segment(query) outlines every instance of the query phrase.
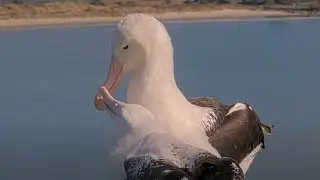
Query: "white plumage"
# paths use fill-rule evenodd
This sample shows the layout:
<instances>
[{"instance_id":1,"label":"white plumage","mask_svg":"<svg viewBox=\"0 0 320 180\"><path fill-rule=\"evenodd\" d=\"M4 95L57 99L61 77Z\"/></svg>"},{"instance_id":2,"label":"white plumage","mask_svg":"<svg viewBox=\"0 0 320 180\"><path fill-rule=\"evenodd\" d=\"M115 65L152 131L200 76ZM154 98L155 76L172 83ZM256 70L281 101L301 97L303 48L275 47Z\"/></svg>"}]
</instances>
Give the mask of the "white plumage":
<instances>
[{"instance_id":1,"label":"white plumage","mask_svg":"<svg viewBox=\"0 0 320 180\"><path fill-rule=\"evenodd\" d=\"M207 151L219 158L221 153L217 151L215 144L209 143L209 134L222 127L224 118L229 117L227 113L220 115L220 111L215 111L215 107L198 106L186 99L178 87L175 80L174 73L173 48L170 37L164 25L153 17L145 14L130 14L126 16L117 24L112 41L112 53L110 66L108 74L103 86L112 93L116 90L124 75L128 75L129 79L126 90L126 104L118 102L120 106L127 107L120 109L126 119L135 119L144 125L142 126L129 123L132 131L130 135L125 136L122 140L121 145L122 151L127 153L132 150L133 145L140 141L146 135L150 133L160 133L164 132L169 135L187 145ZM234 104L232 108L225 106L224 111L240 111L243 113L248 113L255 114L251 107L244 104ZM243 170L246 172L264 141L262 136L261 142L256 149L252 151L253 155L249 155L245 161L249 163L242 163ZM97 109L101 110L105 109L101 92L95 96L95 105ZM263 136L257 115L255 120L245 119L253 125L258 124L260 130L253 132ZM149 112L141 114L148 115L148 119L139 117L141 112ZM122 146L126 143L127 147ZM143 144L138 147L141 149ZM256 141L260 141L259 137ZM233 116L230 118L237 118Z\"/></svg>"}]
</instances>

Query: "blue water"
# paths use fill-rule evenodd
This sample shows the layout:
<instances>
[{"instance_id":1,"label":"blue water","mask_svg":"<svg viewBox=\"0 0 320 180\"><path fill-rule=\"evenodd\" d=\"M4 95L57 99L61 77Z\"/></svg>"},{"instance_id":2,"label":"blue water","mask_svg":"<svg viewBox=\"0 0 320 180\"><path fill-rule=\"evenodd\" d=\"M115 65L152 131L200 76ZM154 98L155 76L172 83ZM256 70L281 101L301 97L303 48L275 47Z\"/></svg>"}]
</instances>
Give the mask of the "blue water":
<instances>
[{"instance_id":1,"label":"blue water","mask_svg":"<svg viewBox=\"0 0 320 180\"><path fill-rule=\"evenodd\" d=\"M113 127L112 122L106 118L106 114L96 112L93 106L93 98L99 86L105 78L109 62L110 50L110 40L112 27L94 26L90 27L60 27L44 29L5 31L0 32L0 180L111 180L117 169L108 155L113 139L113 134L119 131ZM282 20L279 21L214 22L166 24L172 38L175 49L175 71L177 83L187 97L204 96L214 96L228 104L240 101L249 102L258 112L263 122L276 125L272 135L268 137L265 150L258 155L248 173L248 180L284 180L319 179L320 143L319 119L320 83L320 52L320 20ZM116 97L123 99L124 87L122 86Z\"/></svg>"}]
</instances>

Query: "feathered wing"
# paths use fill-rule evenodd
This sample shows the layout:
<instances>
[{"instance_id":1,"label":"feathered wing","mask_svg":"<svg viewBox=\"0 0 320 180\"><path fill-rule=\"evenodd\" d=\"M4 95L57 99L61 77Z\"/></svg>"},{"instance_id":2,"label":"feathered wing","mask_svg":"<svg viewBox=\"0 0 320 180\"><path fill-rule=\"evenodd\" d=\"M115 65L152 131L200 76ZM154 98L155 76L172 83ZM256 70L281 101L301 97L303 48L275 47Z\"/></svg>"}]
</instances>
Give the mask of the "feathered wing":
<instances>
[{"instance_id":1,"label":"feathered wing","mask_svg":"<svg viewBox=\"0 0 320 180\"><path fill-rule=\"evenodd\" d=\"M215 133L216 129L219 129L224 121L225 117L225 116L228 112L230 108L230 107L224 104L218 100L213 98L205 97L197 97L199 98L194 98L189 100L192 104L197 106L210 109L206 117L209 119L209 123L206 128L206 133L208 137L212 136Z\"/></svg>"},{"instance_id":2,"label":"feathered wing","mask_svg":"<svg viewBox=\"0 0 320 180\"><path fill-rule=\"evenodd\" d=\"M127 173L128 180L138 180L171 179L170 177L179 177L180 179L185 178L191 180L193 175L187 174L186 164L190 164L193 160L197 153L201 153L201 150L190 145L184 143L178 140L172 136L168 134L164 133L150 133L141 139L134 149L130 152L127 158L124 163L126 173Z\"/></svg>"},{"instance_id":3,"label":"feathered wing","mask_svg":"<svg viewBox=\"0 0 320 180\"><path fill-rule=\"evenodd\" d=\"M180 179L189 180L206 179L223 180L227 179L234 180L244 180L244 174L238 162L231 158L224 157L220 158L207 151L184 143L167 134L161 133L151 133L143 138L124 162L125 170L127 174L127 180L153 180L158 179L175 180Z\"/></svg>"},{"instance_id":4,"label":"feathered wing","mask_svg":"<svg viewBox=\"0 0 320 180\"><path fill-rule=\"evenodd\" d=\"M261 123L260 119L256 112L246 103L237 103L230 106L225 105L216 99L210 98L203 98L195 98L190 100L191 103L198 106L212 109L211 113L211 117L215 118L216 126L207 131L207 135L209 138L209 143L220 153L221 157L228 157L233 159L237 161L240 165L245 175L254 158L261 148L265 149L264 138L265 133L271 133L271 127Z\"/></svg>"}]
</instances>

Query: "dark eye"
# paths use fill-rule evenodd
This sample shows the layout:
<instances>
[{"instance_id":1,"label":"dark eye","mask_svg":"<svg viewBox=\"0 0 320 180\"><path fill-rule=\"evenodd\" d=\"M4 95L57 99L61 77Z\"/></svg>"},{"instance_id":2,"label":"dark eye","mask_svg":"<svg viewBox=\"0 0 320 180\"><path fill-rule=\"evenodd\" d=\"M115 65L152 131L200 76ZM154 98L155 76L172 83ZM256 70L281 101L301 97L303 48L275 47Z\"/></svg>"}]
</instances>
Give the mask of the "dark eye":
<instances>
[{"instance_id":1,"label":"dark eye","mask_svg":"<svg viewBox=\"0 0 320 180\"><path fill-rule=\"evenodd\" d=\"M128 49L128 45L127 45L122 48L124 49Z\"/></svg>"}]
</instances>

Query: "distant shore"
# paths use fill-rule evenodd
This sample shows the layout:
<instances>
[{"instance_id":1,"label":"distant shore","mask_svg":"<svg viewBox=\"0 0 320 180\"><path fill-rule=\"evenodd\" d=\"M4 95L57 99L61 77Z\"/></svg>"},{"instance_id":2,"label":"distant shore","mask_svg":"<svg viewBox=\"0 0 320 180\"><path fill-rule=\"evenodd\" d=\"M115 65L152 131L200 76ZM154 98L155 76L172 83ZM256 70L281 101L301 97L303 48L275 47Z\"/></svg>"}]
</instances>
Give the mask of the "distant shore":
<instances>
[{"instance_id":1,"label":"distant shore","mask_svg":"<svg viewBox=\"0 0 320 180\"><path fill-rule=\"evenodd\" d=\"M27 6L17 5L12 7L1 5L0 12L0 29L6 29L30 27L57 26L99 24L107 24L116 22L127 13L140 12L150 14L161 20L167 20L182 21L189 20L194 21L198 20L219 19L235 19L258 18L275 18L296 17L300 17L303 15L296 13L291 13L283 11L269 10L260 10L256 7L232 5L196 5L174 6L166 8L145 6L119 7L112 7L107 10L105 5L105 7L87 6L72 4L68 6L54 6L50 2L50 6ZM50 8L51 6L56 8Z\"/></svg>"}]
</instances>

